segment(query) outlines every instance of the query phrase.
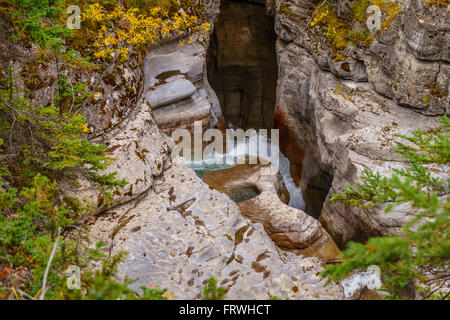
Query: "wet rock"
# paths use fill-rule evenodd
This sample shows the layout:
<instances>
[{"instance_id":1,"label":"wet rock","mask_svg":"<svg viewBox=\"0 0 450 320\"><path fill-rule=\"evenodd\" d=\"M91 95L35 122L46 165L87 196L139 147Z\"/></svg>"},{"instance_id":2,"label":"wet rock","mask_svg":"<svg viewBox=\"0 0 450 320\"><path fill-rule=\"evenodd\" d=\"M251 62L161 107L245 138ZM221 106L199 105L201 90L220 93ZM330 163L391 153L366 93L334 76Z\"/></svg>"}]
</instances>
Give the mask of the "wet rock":
<instances>
[{"instance_id":1,"label":"wet rock","mask_svg":"<svg viewBox=\"0 0 450 320\"><path fill-rule=\"evenodd\" d=\"M301 254L308 256L314 256L324 260L331 260L336 258L340 251L333 240L321 226L319 222L304 212L298 209L290 207L280 201L278 197L273 192L265 191L255 198L242 202L238 204L242 214L254 222L258 222L263 224L265 229L275 243L282 248Z\"/></svg>"},{"instance_id":2,"label":"wet rock","mask_svg":"<svg viewBox=\"0 0 450 320\"><path fill-rule=\"evenodd\" d=\"M230 196L232 199L239 197L238 192L245 192L245 189L257 189L253 192L255 197L256 196L265 190L270 191L278 195L282 202L287 203L289 202L289 195L282 178L277 169L269 165L258 165L244 164L225 169L208 172L204 175L203 180L211 187Z\"/></svg>"}]
</instances>

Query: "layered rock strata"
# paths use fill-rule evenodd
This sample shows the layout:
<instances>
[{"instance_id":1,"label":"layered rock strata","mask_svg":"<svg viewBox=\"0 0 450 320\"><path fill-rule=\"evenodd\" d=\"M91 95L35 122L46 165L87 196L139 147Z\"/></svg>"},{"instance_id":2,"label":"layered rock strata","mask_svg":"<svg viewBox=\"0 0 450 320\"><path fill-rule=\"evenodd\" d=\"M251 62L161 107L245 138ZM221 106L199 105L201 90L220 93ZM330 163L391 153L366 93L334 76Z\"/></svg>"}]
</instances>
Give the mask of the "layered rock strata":
<instances>
[{"instance_id":1,"label":"layered rock strata","mask_svg":"<svg viewBox=\"0 0 450 320\"><path fill-rule=\"evenodd\" d=\"M435 5L427 6L424 1L391 1L391 7L397 10L389 24L382 24L382 28L372 34L373 40L365 46L349 45L337 54L320 23L313 28L306 28L317 2L297 0L293 1L280 0L269 3L276 16L275 26L278 37L277 48L279 73L277 93L276 127L281 129L281 136L289 137L281 147L302 173L303 185L309 184L318 189L326 187L319 182L333 181L319 219L341 248L349 241L366 241L369 237L389 233L397 233L413 212L407 208L399 208L388 214L383 214L383 208L368 209L352 208L328 201L331 194L343 192L346 185L356 183L363 169L369 169L387 174L394 168L404 166L406 161L393 151L399 139L395 134L407 134L418 128L426 129L437 125L437 115L448 113L449 101L449 50L448 9ZM354 30L366 27L354 20L351 5L348 1L333 1L332 9L340 21L349 25ZM382 11L382 23L387 20L389 12Z\"/></svg>"}]
</instances>

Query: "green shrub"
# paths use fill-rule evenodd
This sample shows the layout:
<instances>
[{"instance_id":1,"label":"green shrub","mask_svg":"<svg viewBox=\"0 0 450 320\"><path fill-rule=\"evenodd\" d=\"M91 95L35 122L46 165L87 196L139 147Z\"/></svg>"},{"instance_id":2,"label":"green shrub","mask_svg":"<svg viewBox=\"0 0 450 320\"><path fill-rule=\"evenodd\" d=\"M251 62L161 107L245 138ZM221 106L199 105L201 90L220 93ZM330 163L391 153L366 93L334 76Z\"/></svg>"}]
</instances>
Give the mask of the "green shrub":
<instances>
[{"instance_id":1,"label":"green shrub","mask_svg":"<svg viewBox=\"0 0 450 320\"><path fill-rule=\"evenodd\" d=\"M62 17L65 10L65 1L61 0L10 0L13 6L12 11L13 11L12 16L19 28L18 36L28 37L36 44L41 47L45 47L49 46L56 49L62 48L63 40L71 36L72 36L72 31L64 26L65 21L63 21L59 24L56 22L50 22Z\"/></svg>"},{"instance_id":2,"label":"green shrub","mask_svg":"<svg viewBox=\"0 0 450 320\"><path fill-rule=\"evenodd\" d=\"M203 288L203 294L201 299L204 300L224 300L226 296L226 289L223 287L217 287L217 280L213 277L211 277L208 281L207 285Z\"/></svg>"}]
</instances>

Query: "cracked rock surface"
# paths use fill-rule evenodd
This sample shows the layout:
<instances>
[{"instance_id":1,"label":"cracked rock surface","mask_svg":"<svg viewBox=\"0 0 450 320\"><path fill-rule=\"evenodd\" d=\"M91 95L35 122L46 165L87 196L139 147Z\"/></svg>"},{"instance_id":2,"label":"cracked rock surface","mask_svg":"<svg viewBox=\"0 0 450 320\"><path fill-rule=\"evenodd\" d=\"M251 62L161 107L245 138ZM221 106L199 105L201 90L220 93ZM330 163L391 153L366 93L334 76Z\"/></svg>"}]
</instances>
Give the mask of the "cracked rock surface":
<instances>
[{"instance_id":1,"label":"cracked rock surface","mask_svg":"<svg viewBox=\"0 0 450 320\"><path fill-rule=\"evenodd\" d=\"M226 195L210 188L194 174L181 158L170 158L171 141L161 133L157 125L169 134L173 128L189 128L193 121L200 120L206 126L222 121L217 98L206 80L205 48L187 46L182 51L173 43L166 43L150 53L146 60L144 96L154 104L153 113L144 102L128 113L127 119L104 137L110 141L117 161L112 168L130 182L123 194L116 195L117 205L98 218L91 231L92 236L107 242L112 252L129 251L128 259L120 266L120 275L140 279L134 286L156 284L174 294L177 299L199 298L202 287L210 276L215 276L220 284L228 288L227 297L231 299L265 299L274 295L284 299L341 299L345 296L340 285L333 283L324 288L324 281L318 275L325 265L318 258L281 250L274 242L283 245L285 238L301 242L303 227L310 222L310 235L323 228L342 249L348 241L366 241L369 237L398 232L413 213L408 207L400 207L388 214L384 214L382 208L358 209L329 202L330 194L342 192L347 184L355 183L365 167L385 174L406 164L393 150L398 139L395 134L407 134L418 128L426 129L437 125L437 115L448 113L449 70L448 45L448 10L432 6L425 8L424 0L396 1L401 10L388 28L374 35L374 41L366 48L345 48L346 61L336 61L326 37L315 29L304 31L304 25L314 10L314 2L303 0L269 0L266 4L267 12L274 13L278 70L276 106L274 123L281 133L283 153L302 171L303 183L322 189L320 174L325 172L330 178L330 188L319 219L296 224L298 216L287 210L282 221L272 221L273 199L262 192L263 197L251 199L256 207L268 209L263 219L250 221L242 215L237 205ZM335 0L333 5L339 17L350 23L348 1ZM209 1L206 7L211 22L216 18L219 1ZM273 233L280 234L280 229L290 231L278 241L267 234L267 225L272 225ZM292 14L286 14L286 6ZM426 105L422 97L428 97Z\"/></svg>"},{"instance_id":2,"label":"cracked rock surface","mask_svg":"<svg viewBox=\"0 0 450 320\"><path fill-rule=\"evenodd\" d=\"M184 160L180 158L174 158L171 167L155 180L151 189L142 195L139 199L114 209L109 213L98 218L90 233L97 239L102 239L111 247L113 252L124 250L129 253L126 261L119 266L120 276L139 277L139 281L133 285L136 289L143 285L156 284L174 294L176 299L188 299L199 298L202 288L210 276L215 276L220 284L228 289L227 299L267 299L273 296L285 299L339 299L344 296L340 285L334 284L324 287L325 280L319 277L319 273L323 267L322 262L316 258L309 258L278 249L260 224L252 222L242 216L237 205L224 194L211 189L188 168Z\"/></svg>"},{"instance_id":3,"label":"cracked rock surface","mask_svg":"<svg viewBox=\"0 0 450 320\"><path fill-rule=\"evenodd\" d=\"M330 194L343 192L347 184L354 184L365 168L388 175L392 168L406 166L405 162L394 150L397 142L401 141L395 134L407 134L419 128L426 129L437 125L437 116L449 113L449 42L448 9L437 6L426 6L423 0L403 1L391 1L398 6L399 12L389 25L374 34L372 43L368 47L350 46L339 52L346 59L337 59L325 35L318 26L305 31L304 27L316 5L310 1L298 0L292 1L279 0L270 2L270 7L275 10L279 75L277 93L276 125L287 142L281 145L283 151L302 172L302 184L326 190L319 184L325 174L331 178L327 197L320 215L320 221L340 247L344 248L348 241L365 241L370 237L391 233L397 233L413 213L408 207L399 207L388 214L383 213L383 208L364 209L347 207L339 203L330 203ZM335 0L332 6L339 19L356 28L349 2Z\"/></svg>"}]
</instances>

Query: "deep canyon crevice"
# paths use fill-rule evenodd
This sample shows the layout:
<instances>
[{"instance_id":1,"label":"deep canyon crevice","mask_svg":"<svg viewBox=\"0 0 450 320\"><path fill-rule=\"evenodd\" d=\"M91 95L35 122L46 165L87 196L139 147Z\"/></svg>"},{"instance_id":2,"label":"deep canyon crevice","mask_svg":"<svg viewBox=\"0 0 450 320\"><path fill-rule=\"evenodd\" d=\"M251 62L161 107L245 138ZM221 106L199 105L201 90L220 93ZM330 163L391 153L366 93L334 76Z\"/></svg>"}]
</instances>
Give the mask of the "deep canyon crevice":
<instances>
[{"instance_id":1,"label":"deep canyon crevice","mask_svg":"<svg viewBox=\"0 0 450 320\"><path fill-rule=\"evenodd\" d=\"M425 7L422 0L394 1L400 9L390 26L373 35L373 42L365 46L348 45L337 56L323 24L305 30L305 24L310 18L318 1L300 0L276 0L251 4L244 2L222 2L222 14L228 11L226 20L219 13L219 1L206 0L205 7L209 21L215 28L208 53L207 44L187 43L181 48L176 38L153 47L144 58L132 52L129 61L106 70L103 80L90 74L78 75L84 81L99 82L95 95L83 111L95 142L105 143L114 160L109 170L128 181L123 191L114 194L115 207L101 197L90 181L81 177L78 185L65 187L66 195L82 199L104 214L97 217L91 229L92 237L105 241L112 252L128 251L128 258L119 268L120 276L140 277L134 288L154 283L175 293L176 298L191 299L197 297L208 278L214 275L227 290L230 299L267 299L274 295L284 299L343 299L343 288L334 282L325 288L319 275L328 259L335 257L336 253L350 241L363 242L372 236L397 233L413 214L409 207L400 207L386 215L381 208L357 209L330 201L330 194L343 192L347 184L355 184L364 168L387 174L404 164L393 150L400 134L408 134L419 126L425 130L436 125L437 115L448 113L450 65L448 20L444 10L435 6ZM171 155L173 141L166 135L179 128L191 130L194 122L200 122L203 128L219 127L227 121L232 126L247 128L279 128L282 152L291 160L291 171L306 193L320 192L314 219L300 210L285 205L274 192L255 190L260 173L253 174L248 196L252 202L240 207L223 193L212 189L195 175L183 159ZM336 16L357 31L365 25L353 20L349 1L334 0L333 6ZM31 48L21 49L20 54L4 55L6 59L16 59L13 67L26 77L29 73L23 60L34 59ZM41 83L51 83L56 63L37 66ZM46 105L50 96L49 88L34 91L33 103ZM273 172L270 178L278 179Z\"/></svg>"},{"instance_id":2,"label":"deep canyon crevice","mask_svg":"<svg viewBox=\"0 0 450 320\"><path fill-rule=\"evenodd\" d=\"M227 123L228 127L261 129L260 128L273 128L273 116L275 108L277 73L277 66L275 46L276 37L274 29L274 18L266 14L266 7L262 3L222 1L220 7L220 14L214 28L214 32L211 37L207 58L208 79L219 99L223 114Z\"/></svg>"},{"instance_id":3,"label":"deep canyon crevice","mask_svg":"<svg viewBox=\"0 0 450 320\"><path fill-rule=\"evenodd\" d=\"M101 249L108 257L126 250L128 255L118 267L118 278L140 278L130 286L136 290L151 284L168 289L175 299L197 299L212 275L226 289L228 299L335 299L358 298L367 288L356 272L351 293L343 282L331 282L328 287L320 274L351 241L364 243L372 237L400 233L416 211L405 203L386 214L382 206L362 208L331 201L331 195L344 193L348 185L358 184L365 169L387 176L409 164L394 149L401 138L420 128L426 130L436 128L440 115L450 115L450 33L448 8L426 0L379 0L382 24L378 31L367 27L363 10L369 1L328 0L321 19L313 19L316 10L324 0L200 0L196 1L163 1L181 16L185 12L202 14L201 26L171 33L163 40L142 51L131 45L125 59L94 59L85 68L82 56L99 54L93 40L98 36L90 29L74 31L76 35L63 41L63 47L80 52L60 55L37 46L30 37L13 39L19 19L9 17L10 9L20 3L37 4L27 0L3 3L0 12L0 73L2 97L2 116L10 112L13 95L17 97L19 114L36 109L38 119L49 119L48 127L58 127L61 115L62 131L66 131L65 112L79 116L66 130L77 132L67 145L69 161L62 160L53 180L58 191L47 200L58 206L58 211L50 210L45 196L53 194L53 184L42 185L37 200L51 219L47 232L39 243L51 245L55 225L62 221L65 239L79 239L77 243L89 250L94 240L107 244ZM199 129L211 129L222 139L225 128L279 129L282 165L278 167L262 163L233 166L199 161L203 172L196 171L196 161L182 158L175 153L178 132L189 138ZM33 124L41 121L23 119L13 114L10 126L3 124L2 157L18 163L13 141L33 140ZM85 143L104 144L110 165L90 176L78 164L77 153L97 161L97 156L85 156ZM38 187L24 193L17 188L18 203L6 197L3 214L18 233L17 244L23 241L16 226L28 193ZM22 185L21 166L0 178L3 190ZM123 187L108 193L102 192L103 179L96 175L100 173L123 181ZM429 174L448 180L448 166L435 164ZM127 29L125 21L105 24L106 33ZM41 235L41 220L45 215L33 213L33 233ZM28 164L30 146L26 143L24 175L27 181L34 166ZM76 218L73 230L60 203L65 203ZM43 157L54 156L53 148L44 141ZM36 29L59 25L61 21L48 20ZM46 140L64 140L65 134L58 134ZM42 161L43 174L53 169ZM239 154L250 158L240 143ZM56 272L59 259L55 256L52 272ZM111 11L114 4L132 1L108 1ZM218 151L211 158L218 159L225 155ZM86 226L86 239L80 232ZM41 257L48 251L38 250ZM91 271L99 265L89 265Z\"/></svg>"}]
</instances>

